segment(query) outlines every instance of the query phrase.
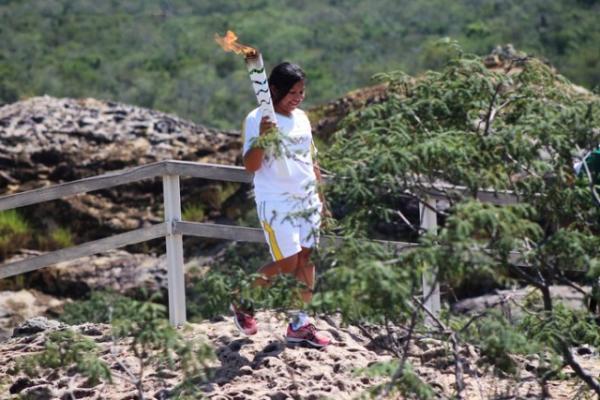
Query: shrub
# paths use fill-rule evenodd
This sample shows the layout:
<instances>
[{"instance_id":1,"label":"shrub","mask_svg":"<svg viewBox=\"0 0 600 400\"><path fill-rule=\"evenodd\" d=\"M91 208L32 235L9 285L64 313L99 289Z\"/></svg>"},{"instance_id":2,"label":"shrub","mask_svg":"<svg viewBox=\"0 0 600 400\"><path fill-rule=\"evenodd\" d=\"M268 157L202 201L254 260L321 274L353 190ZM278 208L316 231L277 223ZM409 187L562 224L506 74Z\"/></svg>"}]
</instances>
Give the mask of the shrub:
<instances>
[{"instance_id":1,"label":"shrub","mask_svg":"<svg viewBox=\"0 0 600 400\"><path fill-rule=\"evenodd\" d=\"M203 206L199 204L193 204L185 207L182 213L182 218L184 221L201 222L205 219L205 210Z\"/></svg>"},{"instance_id":2,"label":"shrub","mask_svg":"<svg viewBox=\"0 0 600 400\"><path fill-rule=\"evenodd\" d=\"M38 246L40 250L49 251L56 250L73 246L74 244L73 236L69 228L65 228L59 227L49 232L48 234L40 233L37 234L37 240Z\"/></svg>"},{"instance_id":3,"label":"shrub","mask_svg":"<svg viewBox=\"0 0 600 400\"><path fill-rule=\"evenodd\" d=\"M26 221L16 210L0 211L0 255L4 258L17 251L28 243L31 237L29 224Z\"/></svg>"},{"instance_id":4,"label":"shrub","mask_svg":"<svg viewBox=\"0 0 600 400\"><path fill-rule=\"evenodd\" d=\"M133 299L111 292L92 292L89 299L65 304L64 311L59 317L60 320L71 325L75 325L88 322L95 323L110 323L112 310L116 308L121 309L125 309L132 304Z\"/></svg>"},{"instance_id":5,"label":"shrub","mask_svg":"<svg viewBox=\"0 0 600 400\"><path fill-rule=\"evenodd\" d=\"M106 363L98 359L99 354L99 350L95 342L82 336L68 328L67 330L53 332L49 334L44 345L44 349L40 353L20 359L17 363L17 370L23 371L30 376L40 376L43 369L47 368L55 370L59 369L65 375L70 368L74 368L76 371L89 378L91 385L96 385L100 380L113 381L110 370Z\"/></svg>"}]
</instances>

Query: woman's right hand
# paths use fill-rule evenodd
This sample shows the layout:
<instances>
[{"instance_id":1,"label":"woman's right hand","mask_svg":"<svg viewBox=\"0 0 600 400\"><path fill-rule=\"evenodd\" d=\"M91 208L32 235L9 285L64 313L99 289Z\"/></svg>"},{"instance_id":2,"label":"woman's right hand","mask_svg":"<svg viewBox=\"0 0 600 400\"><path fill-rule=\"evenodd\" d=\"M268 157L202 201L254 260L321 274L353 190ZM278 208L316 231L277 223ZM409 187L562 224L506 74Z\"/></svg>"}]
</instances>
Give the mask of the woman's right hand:
<instances>
[{"instance_id":1,"label":"woman's right hand","mask_svg":"<svg viewBox=\"0 0 600 400\"><path fill-rule=\"evenodd\" d=\"M269 131L275 128L276 128L276 124L270 120L268 116L263 116L260 123L259 129L259 133L261 136L265 134Z\"/></svg>"}]
</instances>

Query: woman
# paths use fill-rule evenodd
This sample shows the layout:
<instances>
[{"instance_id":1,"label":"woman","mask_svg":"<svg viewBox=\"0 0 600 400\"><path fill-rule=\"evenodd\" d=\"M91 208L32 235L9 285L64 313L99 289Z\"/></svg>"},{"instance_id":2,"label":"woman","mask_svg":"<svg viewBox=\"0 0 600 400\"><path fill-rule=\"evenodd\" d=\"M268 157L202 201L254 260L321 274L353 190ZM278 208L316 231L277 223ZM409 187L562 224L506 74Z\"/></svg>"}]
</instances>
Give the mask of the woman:
<instances>
[{"instance_id":1,"label":"woman","mask_svg":"<svg viewBox=\"0 0 600 400\"><path fill-rule=\"evenodd\" d=\"M299 66L285 62L274 67L268 79L277 121L272 121L262 116L259 108L251 111L245 119L243 131L244 137L243 160L246 170L254 173L254 190L258 214L274 261L258 270L261 276L256 283L267 287L275 276L282 273L292 275L306 287L301 294L303 302L310 302L315 280L315 266L310 261L311 249L318 245L318 235L321 218L322 202L317 185L321 178L318 166L313 158L317 154L312 138L310 123L305 113L298 108L305 96L305 74ZM300 312L288 326L286 338L289 343L307 343L316 347L325 347L331 342L328 338L318 333L314 325L309 322L307 314ZM232 308L236 325L244 334L251 335L257 332L256 322L252 311L233 304ZM279 131L281 143L280 154L275 157L261 146L258 139L274 129ZM282 164L285 170L282 174Z\"/></svg>"}]
</instances>

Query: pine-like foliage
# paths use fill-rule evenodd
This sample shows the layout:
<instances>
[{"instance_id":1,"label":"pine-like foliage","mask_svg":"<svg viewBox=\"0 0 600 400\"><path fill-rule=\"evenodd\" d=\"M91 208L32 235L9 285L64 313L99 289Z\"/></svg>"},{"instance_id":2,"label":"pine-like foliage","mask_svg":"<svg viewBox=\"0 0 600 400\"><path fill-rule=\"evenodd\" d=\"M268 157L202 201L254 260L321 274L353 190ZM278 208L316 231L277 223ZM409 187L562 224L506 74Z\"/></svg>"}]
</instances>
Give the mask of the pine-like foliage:
<instances>
[{"instance_id":1,"label":"pine-like foliage","mask_svg":"<svg viewBox=\"0 0 600 400\"><path fill-rule=\"evenodd\" d=\"M413 321L420 304L418 299L419 273L427 268L440 283L458 283L475 272L488 271L501 282L507 279L538 289L540 303L528 309L527 323L516 327L499 318L466 322L450 321L454 334L439 326L452 341L470 340L478 344L489 361L505 371L515 370L510 352L546 351L563 357L564 363L577 369L569 349L583 340L598 342L593 315L587 311L575 313L556 306L549 287L558 283L572 286L589 299L590 291L583 288L591 282L597 282L600 275L600 200L585 166L577 174L574 166L600 144L600 97L575 87L544 63L529 57L511 60L503 70L489 71L477 57L463 53L455 43L448 43L455 55L441 71L431 71L414 79L400 72L377 75L387 86L386 99L348 116L323 164L333 174L327 196L341 224L341 230L353 237L403 240L401 227L409 223L419 237L420 247L383 257L379 253L345 247L324 258L330 261L314 305L341 310L349 320ZM426 200L432 189L445 196L437 212L442 225L436 234L420 231L417 213L406 213L408 204ZM518 200L516 204L494 205L476 199L484 190L496 193L508 191ZM596 378L578 374L593 390L600 392ZM572 336L561 334L569 322L578 329ZM396 378L400 378L406 363L401 363ZM539 378L543 384L549 374Z\"/></svg>"}]
</instances>

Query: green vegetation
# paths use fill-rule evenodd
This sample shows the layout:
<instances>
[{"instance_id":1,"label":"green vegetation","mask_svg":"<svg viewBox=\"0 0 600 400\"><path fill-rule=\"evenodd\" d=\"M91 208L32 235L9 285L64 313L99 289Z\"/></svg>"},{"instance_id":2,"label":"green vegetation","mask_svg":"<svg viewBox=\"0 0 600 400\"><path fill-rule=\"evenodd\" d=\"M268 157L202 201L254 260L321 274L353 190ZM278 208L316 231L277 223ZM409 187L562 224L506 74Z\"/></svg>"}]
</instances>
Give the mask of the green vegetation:
<instances>
[{"instance_id":1,"label":"green vegetation","mask_svg":"<svg viewBox=\"0 0 600 400\"><path fill-rule=\"evenodd\" d=\"M293 295L294 291L301 289L297 281L287 276L280 276L268 290L252 286L253 281L257 278L256 271L271 260L268 250L263 246L252 243L238 243L228 247L224 255L211 265L201 278L195 280L186 293L188 318L193 321L229 314L228 308L234 296L241 299L252 299L256 308L285 309L292 307L302 307L298 302L298 297Z\"/></svg>"},{"instance_id":2,"label":"green vegetation","mask_svg":"<svg viewBox=\"0 0 600 400\"><path fill-rule=\"evenodd\" d=\"M56 0L51 3L35 1L0 2L0 102L46 93L58 96L92 96L152 107L220 127L234 127L254 101L241 60L223 52L212 42L212 33L235 29L244 42L260 47L269 66L286 58L304 65L308 73L313 104L366 84L374 73L399 68L413 74L431 66L438 69L411 77L405 72L378 73L377 80L388 85L384 100L349 115L327 151L321 152L323 166L333 174L326 194L338 222L333 231L347 237L344 245L318 254L320 278L312 306L313 311L341 312L345 322L376 322L388 328L402 324L408 334L400 340L391 336L390 347L399 360L370 370L391 377L380 389L385 392L400 391L405 397L431 398L437 390L416 376L407 359L407 350L416 333L448 342L448 353L458 372L459 347L467 343L477 345L484 363L500 373L517 373L514 355L544 354L546 364L535 373L544 394L547 380L569 366L589 389L600 395L598 379L580 370L570 348L583 343L600 345L595 317L591 312L567 310L554 300L549 287L557 283L568 284L590 299L581 286L600 279L600 189L584 175L575 175L573 164L598 146L600 139L600 98L574 89L568 78L591 87L598 85L599 1L497 1L363 2L344 0L275 3L269 0L244 5L186 1L110 2ZM164 306L96 293L88 302L66 306L65 321L112 321L115 337L134 336L130 349L143 363L156 362L167 368L183 368L190 379L206 373L202 363L210 354L208 347L192 348L166 323ZM447 314L425 327L422 323L425 311L420 293L422 272L428 270L437 282L459 284L475 274L534 288L539 298L520 305L528 316L516 324L488 311L466 319ZM267 293L251 290L252 272L270 258L252 245L232 247L221 264L211 267L187 294L190 318L210 317L225 313L232 293L255 297L265 307L290 307L290 281L284 279ZM441 182L463 187L466 191L446 190L447 209L437 210L442 224L436 234L424 232L403 210L407 203L426 200L431 185ZM537 59L514 59L509 71L491 71L471 52L486 53L497 43L513 42L517 48L551 60L565 76ZM397 231L408 222L421 245L402 254L361 238L398 239ZM520 204L497 206L475 200L481 188L514 192ZM0 220L2 235L26 235L27 227L15 212ZM184 212L187 218L200 220L205 208L192 205ZM206 194L219 205L236 190ZM462 48L448 38L442 47L437 39L447 36L461 40ZM460 372L456 374L456 398L461 398ZM575 281L566 273L575 270L586 278ZM129 375L138 388L144 376ZM264 36L265 27L278 34Z\"/></svg>"},{"instance_id":3,"label":"green vegetation","mask_svg":"<svg viewBox=\"0 0 600 400\"><path fill-rule=\"evenodd\" d=\"M132 337L133 339L129 344L129 350L137 358L139 365L137 374L126 370L132 383L136 386L141 397L143 397L144 366L151 363L155 364L161 369L172 370L176 369L184 373L184 382L192 380L201 380L205 378L208 367L206 361L213 357L212 348L204 343L186 341L181 334L171 325L166 317L166 310L165 306L155 303L151 300L144 302L135 301L122 302L115 306L114 313L112 320L113 334L118 338ZM182 391L181 395L190 395L189 391L193 389L193 385Z\"/></svg>"},{"instance_id":4,"label":"green vegetation","mask_svg":"<svg viewBox=\"0 0 600 400\"><path fill-rule=\"evenodd\" d=\"M5 258L9 255L17 251L25 245L30 238L30 233L29 226L25 219L15 210L9 210L0 212L0 257Z\"/></svg>"},{"instance_id":5,"label":"green vegetation","mask_svg":"<svg viewBox=\"0 0 600 400\"><path fill-rule=\"evenodd\" d=\"M140 398L144 398L143 381L146 366L152 365L160 371L167 370L177 370L183 373L182 384L175 390L180 398L198 395L195 383L205 380L208 372L207 361L214 357L211 347L201 342L189 342L168 322L165 306L158 303L160 296L152 296L146 301L139 301L113 293L103 292L92 293L88 300L67 304L61 317L62 321L71 324L80 324L85 322L108 323L112 325L113 346L123 339L130 353L136 357L138 364L136 368L130 368L117 357L113 357L124 372L120 379L125 379L135 386ZM98 358L97 353L88 341L84 342L87 347L82 347L82 341L68 341L60 345L65 348L60 353L73 354L73 357L88 357L98 363L92 365L104 365ZM44 360L56 358L51 335L49 339L50 346L43 352L36 356L25 359L22 369L27 367L26 371L35 371L39 368L46 368L55 366ZM78 372L88 374L97 369L93 369L83 363ZM111 380L110 371L107 371L108 375L102 377ZM68 333L69 337L73 337L73 333ZM72 362L70 357L66 362Z\"/></svg>"},{"instance_id":6,"label":"green vegetation","mask_svg":"<svg viewBox=\"0 0 600 400\"><path fill-rule=\"evenodd\" d=\"M73 246L74 244L73 235L69 228L64 228L60 227L52 230L47 234L40 232L36 234L37 238L37 248L44 251L48 251L60 249Z\"/></svg>"},{"instance_id":7,"label":"green vegetation","mask_svg":"<svg viewBox=\"0 0 600 400\"><path fill-rule=\"evenodd\" d=\"M346 320L401 324L411 332L426 329L419 322L425 312L419 294L421 273L427 269L438 282L459 283L474 273L484 273L500 282L533 286L539 298L521 306L528 318L516 325L487 311L466 320L451 315L435 320L428 333L447 342L456 369L460 371L457 349L460 343L477 344L485 362L499 371L517 373L514 354L544 354L547 360L536 376L544 394L547 380L558 375L569 364L590 390L600 395L599 381L580 369L570 350L581 343L598 343L597 324L592 311L569 311L555 301L549 287L557 283L573 286L588 300L590 295L580 286L600 279L600 199L592 180L575 174L574 163L596 148L600 140L600 97L574 90L569 81L536 59L514 60L512 73L488 71L479 58L466 53L451 40L440 50L450 58L440 71L430 71L416 79L398 71L377 76L388 85L386 99L349 115L322 162L332 173L332 182L327 188L332 210L339 221L338 231L354 239L372 237L394 239L393 232L410 220L402 211L407 201L425 201L431 183L443 182L464 187L466 191L446 190L447 209L436 211L443 223L436 234L421 231L417 221L412 221L414 232L419 235L420 247L399 254L371 244L348 244L325 255L320 264L325 270L313 306L322 311L341 310ZM401 386L407 377L406 343L411 341L411 334L395 346L400 361L386 390L396 388L416 398L427 397L418 385ZM481 188L512 191L520 199L518 204L498 206L473 199ZM575 271L587 278L574 281L567 273ZM456 388L459 393L462 386L457 377Z\"/></svg>"},{"instance_id":8,"label":"green vegetation","mask_svg":"<svg viewBox=\"0 0 600 400\"><path fill-rule=\"evenodd\" d=\"M74 245L73 236L69 229L59 227L48 232L42 228L37 228L29 222L16 210L0 211L0 259L6 259L23 248L35 248L44 251L56 250Z\"/></svg>"},{"instance_id":9,"label":"green vegetation","mask_svg":"<svg viewBox=\"0 0 600 400\"><path fill-rule=\"evenodd\" d=\"M185 207L182 213L182 219L185 221L199 222L203 222L205 217L205 211L204 207L200 204L192 204Z\"/></svg>"},{"instance_id":10,"label":"green vegetation","mask_svg":"<svg viewBox=\"0 0 600 400\"><path fill-rule=\"evenodd\" d=\"M70 247L74 245L73 236L71 232L68 228L57 228L50 233L51 240L55 243L57 248L61 248Z\"/></svg>"},{"instance_id":11,"label":"green vegetation","mask_svg":"<svg viewBox=\"0 0 600 400\"><path fill-rule=\"evenodd\" d=\"M107 364L99 359L99 350L95 342L78 334L71 330L67 329L62 331L56 331L49 334L44 346L42 352L19 360L17 364L17 369L23 371L29 376L41 376L44 369L60 370L64 374L71 368L85 376L89 379L89 384L93 386L102 381L112 382L112 378L110 370Z\"/></svg>"},{"instance_id":12,"label":"green vegetation","mask_svg":"<svg viewBox=\"0 0 600 400\"><path fill-rule=\"evenodd\" d=\"M350 0L310 1L305 2L265 0L248 2L232 1L225 3L202 0L96 2L92 0L61 0L51 1L0 1L0 104L32 96L47 94L59 97L92 97L129 103L173 113L207 125L238 130L243 117L255 102L242 58L224 53L213 41L213 34L235 29L242 42L256 46L264 53L268 68L285 59L299 63L307 70L309 81L308 106L341 96L349 90L369 84L372 75L383 71L401 69L412 74L443 65L444 56L434 44L437 39L448 36L460 41L467 51L486 55L498 44L513 43L516 48L547 59L573 81L591 88L600 84L599 53L600 27L597 22L600 6L598 1L535 0L527 2L490 0L380 1L375 2Z\"/></svg>"},{"instance_id":13,"label":"green vegetation","mask_svg":"<svg viewBox=\"0 0 600 400\"><path fill-rule=\"evenodd\" d=\"M425 383L413 369L409 363L403 366L401 379L397 380L394 386L384 385L377 385L370 389L368 392L370 398L384 397L388 394L400 393L407 394L411 394L411 399L422 400L436 399L435 393L430 386ZM385 376L392 379L397 372L399 367L399 363L393 361L386 363L376 363L361 372L368 376Z\"/></svg>"},{"instance_id":14,"label":"green vegetation","mask_svg":"<svg viewBox=\"0 0 600 400\"><path fill-rule=\"evenodd\" d=\"M59 316L60 320L68 324L73 325L82 324L87 322L96 323L110 323L113 308L124 309L133 300L128 297L111 292L92 292L88 299L65 304L63 313Z\"/></svg>"}]
</instances>

